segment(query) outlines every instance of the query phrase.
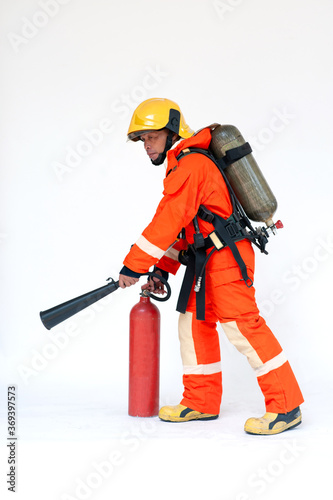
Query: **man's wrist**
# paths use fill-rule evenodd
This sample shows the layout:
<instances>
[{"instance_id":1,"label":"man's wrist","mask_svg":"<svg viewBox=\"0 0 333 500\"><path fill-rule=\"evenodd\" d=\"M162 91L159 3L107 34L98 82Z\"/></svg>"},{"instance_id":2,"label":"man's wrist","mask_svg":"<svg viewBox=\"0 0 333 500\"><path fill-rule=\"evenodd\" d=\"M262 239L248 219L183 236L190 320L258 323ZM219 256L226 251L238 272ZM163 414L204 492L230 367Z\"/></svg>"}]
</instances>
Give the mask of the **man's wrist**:
<instances>
[{"instance_id":1,"label":"man's wrist","mask_svg":"<svg viewBox=\"0 0 333 500\"><path fill-rule=\"evenodd\" d=\"M119 274L121 274L127 276L136 278L140 278L141 274L133 271L127 267L125 266L124 265Z\"/></svg>"}]
</instances>

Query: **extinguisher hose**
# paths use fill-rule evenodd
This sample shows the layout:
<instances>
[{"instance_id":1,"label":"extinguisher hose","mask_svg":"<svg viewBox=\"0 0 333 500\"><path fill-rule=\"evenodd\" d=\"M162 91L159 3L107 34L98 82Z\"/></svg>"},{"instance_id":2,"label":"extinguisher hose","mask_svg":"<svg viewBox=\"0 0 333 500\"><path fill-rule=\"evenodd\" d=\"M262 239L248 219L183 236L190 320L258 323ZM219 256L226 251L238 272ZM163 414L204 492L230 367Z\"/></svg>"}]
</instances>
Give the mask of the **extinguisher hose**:
<instances>
[{"instance_id":1,"label":"extinguisher hose","mask_svg":"<svg viewBox=\"0 0 333 500\"><path fill-rule=\"evenodd\" d=\"M162 297L157 296L150 292L146 291L145 290L144 294L157 301L163 302L168 300L170 298L171 294L171 288L167 280L159 274L152 272L148 272L141 275L142 276L148 276L151 278L156 277L154 278L158 278L158 280L162 282L162 283L165 287L167 291L166 295Z\"/></svg>"}]
</instances>

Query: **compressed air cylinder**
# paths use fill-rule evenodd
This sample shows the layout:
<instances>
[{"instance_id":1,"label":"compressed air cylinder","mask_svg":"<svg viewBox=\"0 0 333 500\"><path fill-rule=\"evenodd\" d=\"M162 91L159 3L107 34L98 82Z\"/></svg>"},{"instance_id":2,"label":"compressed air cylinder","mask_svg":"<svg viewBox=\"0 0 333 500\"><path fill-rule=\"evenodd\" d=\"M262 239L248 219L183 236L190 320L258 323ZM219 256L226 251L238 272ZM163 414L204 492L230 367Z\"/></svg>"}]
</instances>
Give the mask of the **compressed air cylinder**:
<instances>
[{"instance_id":1,"label":"compressed air cylinder","mask_svg":"<svg viewBox=\"0 0 333 500\"><path fill-rule=\"evenodd\" d=\"M129 399L128 412L130 416L149 417L158 415L159 407L159 380L160 336L160 313L157 307L151 302L149 297L142 295L139 302L131 309L130 316L130 335L129 358Z\"/></svg>"},{"instance_id":2,"label":"compressed air cylinder","mask_svg":"<svg viewBox=\"0 0 333 500\"><path fill-rule=\"evenodd\" d=\"M252 221L261 222L265 222L267 226L273 225L273 216L277 208L277 201L252 154L248 154L239 160L226 167L225 174L240 203L243 207L246 214ZM231 125L218 125L212 132L212 139L210 148L214 156L218 159L224 156L228 150L242 145L246 142L237 128Z\"/></svg>"}]
</instances>

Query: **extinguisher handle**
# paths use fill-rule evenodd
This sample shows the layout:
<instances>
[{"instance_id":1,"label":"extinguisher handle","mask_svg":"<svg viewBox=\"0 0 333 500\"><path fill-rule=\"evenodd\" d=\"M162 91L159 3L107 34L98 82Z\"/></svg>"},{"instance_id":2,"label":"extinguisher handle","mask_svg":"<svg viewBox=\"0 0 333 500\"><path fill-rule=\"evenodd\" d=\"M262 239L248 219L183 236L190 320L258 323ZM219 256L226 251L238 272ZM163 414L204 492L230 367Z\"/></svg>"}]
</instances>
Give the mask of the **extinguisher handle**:
<instances>
[{"instance_id":1,"label":"extinguisher handle","mask_svg":"<svg viewBox=\"0 0 333 500\"><path fill-rule=\"evenodd\" d=\"M152 272L148 272L142 275L143 276L148 276L152 278L154 277L158 278L158 280L162 282L165 287L167 291L167 293L165 296L161 297L158 296L146 291L145 292L149 297L157 301L163 302L168 300L170 298L171 294L171 288L167 280L164 278L159 274Z\"/></svg>"}]
</instances>

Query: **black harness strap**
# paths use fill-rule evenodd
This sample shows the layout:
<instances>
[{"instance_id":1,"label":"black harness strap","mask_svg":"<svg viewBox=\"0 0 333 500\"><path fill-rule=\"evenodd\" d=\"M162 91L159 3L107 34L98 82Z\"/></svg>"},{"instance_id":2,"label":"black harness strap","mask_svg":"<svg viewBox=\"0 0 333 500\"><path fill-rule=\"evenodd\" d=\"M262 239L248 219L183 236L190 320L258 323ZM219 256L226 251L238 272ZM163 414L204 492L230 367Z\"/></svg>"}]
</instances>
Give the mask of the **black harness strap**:
<instances>
[{"instance_id":1,"label":"black harness strap","mask_svg":"<svg viewBox=\"0 0 333 500\"><path fill-rule=\"evenodd\" d=\"M190 251L188 255L188 261L180 292L177 304L176 310L181 313L185 314L188 302L193 285L196 279L200 278L200 285L198 290L196 293L196 319L201 320L205 320L205 272L204 272L206 257L206 253L204 249L199 249L201 250L196 252ZM195 285L195 291L197 285ZM190 248L192 250L191 245Z\"/></svg>"},{"instance_id":2,"label":"black harness strap","mask_svg":"<svg viewBox=\"0 0 333 500\"><path fill-rule=\"evenodd\" d=\"M205 320L205 273L206 251L204 247L203 248L197 249L195 255L195 272L196 284L194 290L196 293L196 318L199 320Z\"/></svg>"},{"instance_id":3,"label":"black harness strap","mask_svg":"<svg viewBox=\"0 0 333 500\"><path fill-rule=\"evenodd\" d=\"M250 287L253 285L253 281L249 277L247 273L247 269L245 264L243 260L235 243L235 239L231 236L229 231L227 230L228 226L228 222L218 215L214 214L213 224L217 233L219 234L225 245L229 247L239 267L244 281L247 286Z\"/></svg>"},{"instance_id":4,"label":"black harness strap","mask_svg":"<svg viewBox=\"0 0 333 500\"><path fill-rule=\"evenodd\" d=\"M187 255L187 262L186 269L183 280L178 300L176 310L181 313L185 314L188 302L192 287L195 277L195 255L192 250L191 246Z\"/></svg>"}]
</instances>

